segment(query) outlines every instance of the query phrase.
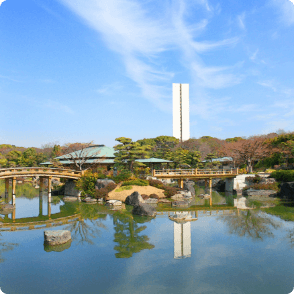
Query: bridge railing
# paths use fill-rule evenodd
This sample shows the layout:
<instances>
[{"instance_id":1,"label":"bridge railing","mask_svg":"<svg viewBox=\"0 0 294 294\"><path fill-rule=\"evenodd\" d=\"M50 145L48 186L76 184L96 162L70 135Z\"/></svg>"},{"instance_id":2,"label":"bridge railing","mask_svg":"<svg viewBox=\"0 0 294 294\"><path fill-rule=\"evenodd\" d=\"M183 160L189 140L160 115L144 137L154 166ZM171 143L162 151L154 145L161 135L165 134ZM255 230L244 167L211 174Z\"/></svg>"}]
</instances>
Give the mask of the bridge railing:
<instances>
[{"instance_id":1,"label":"bridge railing","mask_svg":"<svg viewBox=\"0 0 294 294\"><path fill-rule=\"evenodd\" d=\"M180 176L187 176L192 175L190 176L195 176L200 175L198 176L205 175L237 175L238 173L238 168L234 168L236 169L224 170L218 170L192 169L175 169L157 170L153 170L153 176L173 176L171 175Z\"/></svg>"},{"instance_id":2,"label":"bridge railing","mask_svg":"<svg viewBox=\"0 0 294 294\"><path fill-rule=\"evenodd\" d=\"M0 169L0 177L4 175L8 176L7 175L11 174L12 176L14 175L20 175L28 173L29 174L50 174L55 175L53 174L59 175L63 174L75 176L81 176L83 172L81 171L72 170L68 169L60 168L53 168L35 167L16 167L12 168L4 168Z\"/></svg>"}]
</instances>

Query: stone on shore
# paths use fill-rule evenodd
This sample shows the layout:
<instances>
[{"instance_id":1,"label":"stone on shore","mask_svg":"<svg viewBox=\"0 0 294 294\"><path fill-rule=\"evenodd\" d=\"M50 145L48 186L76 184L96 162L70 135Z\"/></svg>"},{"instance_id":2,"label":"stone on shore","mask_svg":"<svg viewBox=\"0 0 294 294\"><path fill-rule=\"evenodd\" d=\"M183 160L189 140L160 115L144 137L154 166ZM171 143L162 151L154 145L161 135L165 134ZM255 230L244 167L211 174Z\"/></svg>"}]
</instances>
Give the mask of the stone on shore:
<instances>
[{"instance_id":1,"label":"stone on shore","mask_svg":"<svg viewBox=\"0 0 294 294\"><path fill-rule=\"evenodd\" d=\"M70 196L65 196L64 198L63 196L63 201L66 202L73 202L78 200L78 197Z\"/></svg>"},{"instance_id":2,"label":"stone on shore","mask_svg":"<svg viewBox=\"0 0 294 294\"><path fill-rule=\"evenodd\" d=\"M108 185L112 183L115 184L115 182L113 180L109 179L97 179L96 183L95 184L95 188L100 189L104 188Z\"/></svg>"},{"instance_id":3,"label":"stone on shore","mask_svg":"<svg viewBox=\"0 0 294 294\"><path fill-rule=\"evenodd\" d=\"M64 190L64 195L67 196L73 196L77 197L80 196L81 193L82 192L76 189L75 190L76 186L76 185L74 181L73 180L69 180L65 183Z\"/></svg>"},{"instance_id":4,"label":"stone on shore","mask_svg":"<svg viewBox=\"0 0 294 294\"><path fill-rule=\"evenodd\" d=\"M82 200L82 201L89 204L93 204L97 203L97 199L91 197L87 197L83 199Z\"/></svg>"},{"instance_id":5,"label":"stone on shore","mask_svg":"<svg viewBox=\"0 0 294 294\"><path fill-rule=\"evenodd\" d=\"M251 189L248 189L242 192L246 196L268 196L275 197L276 195L276 191L272 190L258 190L250 188Z\"/></svg>"},{"instance_id":6,"label":"stone on shore","mask_svg":"<svg viewBox=\"0 0 294 294\"><path fill-rule=\"evenodd\" d=\"M144 200L146 204L157 204L158 203L158 199L154 198L149 198Z\"/></svg>"},{"instance_id":7,"label":"stone on shore","mask_svg":"<svg viewBox=\"0 0 294 294\"><path fill-rule=\"evenodd\" d=\"M174 201L173 203L172 201L172 206L175 207L185 207L185 208L189 207L189 203L185 201Z\"/></svg>"},{"instance_id":8,"label":"stone on shore","mask_svg":"<svg viewBox=\"0 0 294 294\"><path fill-rule=\"evenodd\" d=\"M125 204L133 206L138 205L142 203L146 203L145 202L140 194L136 191L134 192L130 195L126 197Z\"/></svg>"},{"instance_id":9,"label":"stone on shore","mask_svg":"<svg viewBox=\"0 0 294 294\"><path fill-rule=\"evenodd\" d=\"M122 206L122 201L118 200L108 200L106 204L108 206Z\"/></svg>"},{"instance_id":10,"label":"stone on shore","mask_svg":"<svg viewBox=\"0 0 294 294\"><path fill-rule=\"evenodd\" d=\"M279 193L278 196L283 199L292 200L294 199L294 182L286 182L281 184L281 188Z\"/></svg>"},{"instance_id":11,"label":"stone on shore","mask_svg":"<svg viewBox=\"0 0 294 294\"><path fill-rule=\"evenodd\" d=\"M155 216L156 214L156 209L153 207L147 204L143 203L144 204L135 205L132 211L132 214L136 215L145 216Z\"/></svg>"},{"instance_id":12,"label":"stone on shore","mask_svg":"<svg viewBox=\"0 0 294 294\"><path fill-rule=\"evenodd\" d=\"M57 230L53 231L44 231L44 240L47 244L52 245L60 245L65 243L71 240L71 234L69 230Z\"/></svg>"},{"instance_id":13,"label":"stone on shore","mask_svg":"<svg viewBox=\"0 0 294 294\"><path fill-rule=\"evenodd\" d=\"M195 195L195 191L194 187L195 183L192 181L184 181L184 189L190 192L191 193L191 197L194 197Z\"/></svg>"}]
</instances>

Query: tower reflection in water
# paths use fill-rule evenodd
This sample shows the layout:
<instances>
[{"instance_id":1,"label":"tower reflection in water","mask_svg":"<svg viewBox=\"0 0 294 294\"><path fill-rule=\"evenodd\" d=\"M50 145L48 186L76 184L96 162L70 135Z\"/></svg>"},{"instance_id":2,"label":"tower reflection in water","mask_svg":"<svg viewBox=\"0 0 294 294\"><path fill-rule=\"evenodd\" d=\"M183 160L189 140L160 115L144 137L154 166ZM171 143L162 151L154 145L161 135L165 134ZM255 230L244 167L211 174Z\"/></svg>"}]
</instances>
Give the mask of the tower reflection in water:
<instances>
[{"instance_id":1,"label":"tower reflection in water","mask_svg":"<svg viewBox=\"0 0 294 294\"><path fill-rule=\"evenodd\" d=\"M192 216L192 212L174 212L173 214L168 217L173 221L174 221L174 257L175 259L179 259L191 257L191 221L193 221L197 220L196 214L195 212L195 217Z\"/></svg>"}]
</instances>

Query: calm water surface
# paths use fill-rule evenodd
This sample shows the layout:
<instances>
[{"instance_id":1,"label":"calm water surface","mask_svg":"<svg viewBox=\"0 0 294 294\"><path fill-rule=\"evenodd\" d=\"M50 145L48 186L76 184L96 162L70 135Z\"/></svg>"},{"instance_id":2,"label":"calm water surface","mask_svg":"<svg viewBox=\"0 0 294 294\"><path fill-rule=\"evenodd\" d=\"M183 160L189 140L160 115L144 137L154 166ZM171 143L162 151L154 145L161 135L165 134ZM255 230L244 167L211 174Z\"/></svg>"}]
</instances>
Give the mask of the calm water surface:
<instances>
[{"instance_id":1,"label":"calm water surface","mask_svg":"<svg viewBox=\"0 0 294 294\"><path fill-rule=\"evenodd\" d=\"M17 231L0 231L0 288L5 293L138 293L259 293L290 293L294 286L294 224L257 211L236 212L224 214L199 211L197 220L179 223L170 219L167 212L153 219L133 218L129 211L109 211L105 207L82 204L77 205L67 204L56 198L51 205L51 218L54 219L54 214L61 217L72 214L80 214L80 219L55 227ZM39 198L31 195L30 199L19 195L16 200L15 224L27 217L40 219L40 211ZM70 229L73 239L71 244L53 250L44 246L44 229ZM41 219L46 219L48 204L43 196ZM0 215L3 221L12 222L10 213L7 217ZM190 214L195 219L195 211Z\"/></svg>"}]
</instances>

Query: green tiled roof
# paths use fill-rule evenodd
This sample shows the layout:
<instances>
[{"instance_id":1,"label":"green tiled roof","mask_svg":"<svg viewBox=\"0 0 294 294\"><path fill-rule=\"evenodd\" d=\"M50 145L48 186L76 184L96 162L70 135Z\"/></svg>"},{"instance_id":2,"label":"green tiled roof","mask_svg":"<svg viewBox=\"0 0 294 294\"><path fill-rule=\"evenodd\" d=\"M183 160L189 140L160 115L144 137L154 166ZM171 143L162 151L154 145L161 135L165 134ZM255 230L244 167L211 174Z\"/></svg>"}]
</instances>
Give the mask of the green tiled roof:
<instances>
[{"instance_id":1,"label":"green tiled roof","mask_svg":"<svg viewBox=\"0 0 294 294\"><path fill-rule=\"evenodd\" d=\"M92 158L95 157L100 157L113 158L115 157L114 152L115 151L113 147L107 147L104 145L93 145L95 146L91 146L82 150L77 151L67 154L57 157L55 158L61 160L72 158L71 157L71 156L76 157L81 157L78 155L83 155L81 156L86 157Z\"/></svg>"}]
</instances>

